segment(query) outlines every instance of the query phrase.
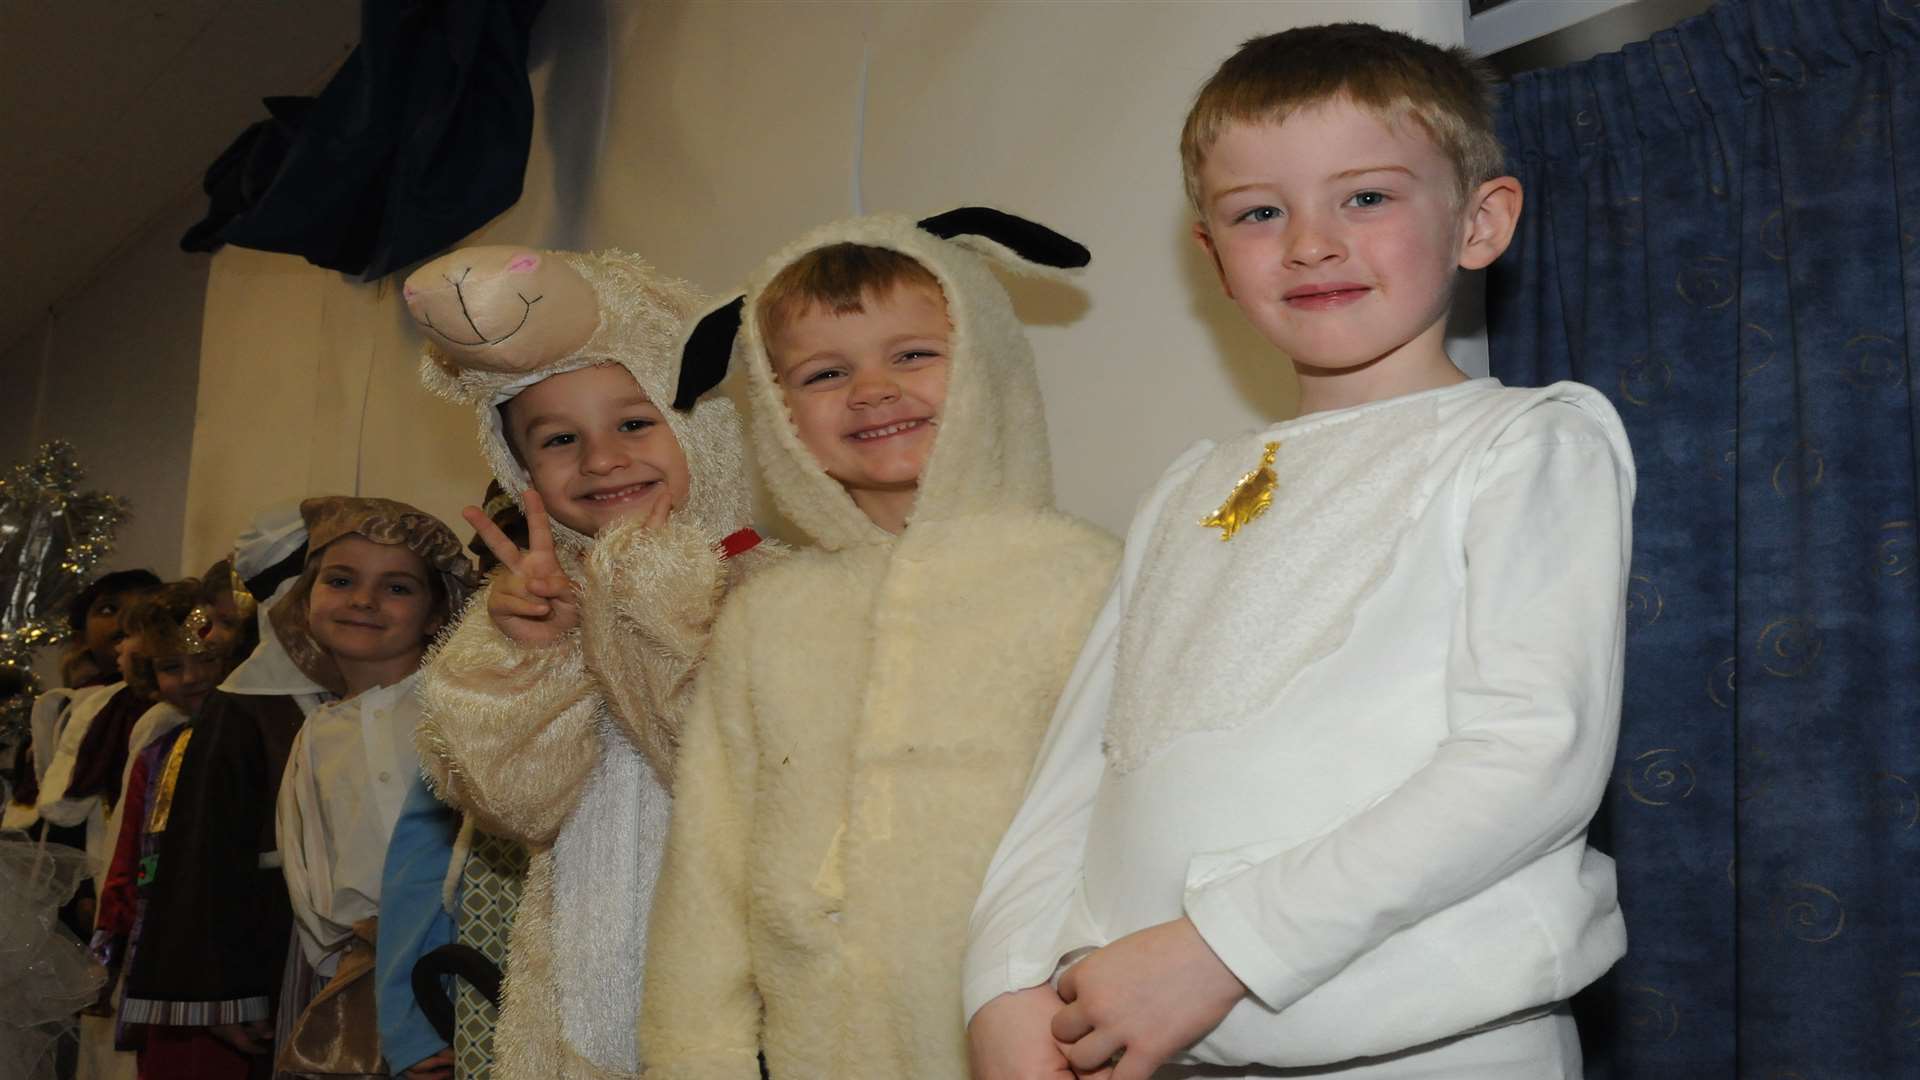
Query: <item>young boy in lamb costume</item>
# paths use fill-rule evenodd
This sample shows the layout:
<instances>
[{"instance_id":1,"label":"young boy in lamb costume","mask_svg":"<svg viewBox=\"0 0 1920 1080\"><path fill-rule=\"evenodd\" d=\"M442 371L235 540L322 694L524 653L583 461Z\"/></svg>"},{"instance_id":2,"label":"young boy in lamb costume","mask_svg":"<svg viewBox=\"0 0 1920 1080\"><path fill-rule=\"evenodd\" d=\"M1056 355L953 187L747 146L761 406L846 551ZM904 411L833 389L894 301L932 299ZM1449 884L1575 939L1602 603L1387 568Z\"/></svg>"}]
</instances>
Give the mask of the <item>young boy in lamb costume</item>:
<instances>
[{"instance_id":1,"label":"young boy in lamb costume","mask_svg":"<svg viewBox=\"0 0 1920 1080\"><path fill-rule=\"evenodd\" d=\"M1040 736L1115 565L1115 541L1054 507L1043 410L1030 346L989 261L1028 271L1085 264L1086 249L1030 222L977 208L916 222L896 215L859 219L819 229L769 260L744 298L709 315L691 333L680 384L683 401L718 377L732 358L744 371L758 461L779 507L815 544L740 589L721 613L689 715L675 815L655 907L641 1032L650 1080L755 1079L757 1049L774 1078L962 1078L968 1073L960 1010L960 967L969 909L992 850L1020 797Z\"/></svg>"},{"instance_id":2,"label":"young boy in lamb costume","mask_svg":"<svg viewBox=\"0 0 1920 1080\"><path fill-rule=\"evenodd\" d=\"M501 1015L494 1039L495 1074L508 1079L636 1076L645 1056L635 1037L648 913L671 805L681 698L703 653L714 608L728 588L773 554L748 527L750 501L740 424L732 403L714 394L679 412L668 408L679 329L704 303L696 291L627 254L556 253L497 247L462 250L430 263L408 278L405 301L428 337L421 377L431 389L476 408L483 451L503 489L520 495L529 525L529 546L518 549L476 508L466 515L504 564L429 663L421 688L427 714L417 734L425 768L439 792L485 830L519 839L531 850L528 880L512 929Z\"/></svg>"}]
</instances>

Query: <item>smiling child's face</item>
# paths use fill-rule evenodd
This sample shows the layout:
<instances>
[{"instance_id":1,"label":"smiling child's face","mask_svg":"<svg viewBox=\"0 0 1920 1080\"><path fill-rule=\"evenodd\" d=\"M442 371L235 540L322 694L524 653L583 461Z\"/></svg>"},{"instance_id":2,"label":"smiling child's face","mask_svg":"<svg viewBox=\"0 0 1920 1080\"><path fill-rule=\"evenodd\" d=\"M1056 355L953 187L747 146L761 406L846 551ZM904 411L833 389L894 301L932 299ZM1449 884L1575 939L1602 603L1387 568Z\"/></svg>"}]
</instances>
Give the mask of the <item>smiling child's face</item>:
<instances>
[{"instance_id":1,"label":"smiling child's face","mask_svg":"<svg viewBox=\"0 0 1920 1080\"><path fill-rule=\"evenodd\" d=\"M606 363L555 375L524 389L505 405L508 436L552 517L578 532L592 537L617 519L650 510L661 498L677 509L686 504L691 476L683 451L658 406L651 401L628 370L617 363Z\"/></svg>"},{"instance_id":2,"label":"smiling child's face","mask_svg":"<svg viewBox=\"0 0 1920 1080\"><path fill-rule=\"evenodd\" d=\"M224 670L224 659L217 653L194 654L177 652L153 660L154 680L157 696L163 701L192 716L218 683Z\"/></svg>"},{"instance_id":3,"label":"smiling child's face","mask_svg":"<svg viewBox=\"0 0 1920 1080\"><path fill-rule=\"evenodd\" d=\"M319 556L321 562L308 599L308 628L317 642L341 664L377 665L419 656L426 640L439 629L440 622L424 559L403 545L376 543L355 533L334 540Z\"/></svg>"},{"instance_id":4,"label":"smiling child's face","mask_svg":"<svg viewBox=\"0 0 1920 1080\"><path fill-rule=\"evenodd\" d=\"M1222 132L1199 170L1202 220L1196 234L1214 259L1226 292L1260 333L1300 365L1342 371L1380 361L1414 366L1444 362L1444 327L1457 271L1462 265L1465 223L1454 165L1414 122L1392 124L1344 100L1337 99L1297 109L1281 123L1232 123Z\"/></svg>"},{"instance_id":5,"label":"smiling child's face","mask_svg":"<svg viewBox=\"0 0 1920 1080\"><path fill-rule=\"evenodd\" d=\"M825 472L843 486L861 509L885 528L903 523L936 440L949 377L952 329L942 293L918 284L897 284L882 294L867 294L860 311L837 314L815 303L769 336L768 347L774 373L801 441Z\"/></svg>"}]
</instances>

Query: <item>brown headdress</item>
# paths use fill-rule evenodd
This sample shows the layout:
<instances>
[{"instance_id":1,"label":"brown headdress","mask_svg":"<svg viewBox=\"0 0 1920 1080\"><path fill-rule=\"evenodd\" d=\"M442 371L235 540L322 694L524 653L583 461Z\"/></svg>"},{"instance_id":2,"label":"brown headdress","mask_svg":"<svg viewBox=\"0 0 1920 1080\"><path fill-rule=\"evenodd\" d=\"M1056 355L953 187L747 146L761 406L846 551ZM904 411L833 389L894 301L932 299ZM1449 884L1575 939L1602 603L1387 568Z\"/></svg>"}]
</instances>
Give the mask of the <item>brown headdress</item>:
<instances>
[{"instance_id":1,"label":"brown headdress","mask_svg":"<svg viewBox=\"0 0 1920 1080\"><path fill-rule=\"evenodd\" d=\"M379 498L328 496L303 500L300 509L308 534L306 567L300 580L267 614L281 645L304 674L337 695L346 693L345 681L333 659L314 638L307 624L308 601L325 547L344 536L357 535L378 544L404 546L426 562L434 586L445 603L450 622L478 581L471 559L452 530L435 517L405 503Z\"/></svg>"}]
</instances>

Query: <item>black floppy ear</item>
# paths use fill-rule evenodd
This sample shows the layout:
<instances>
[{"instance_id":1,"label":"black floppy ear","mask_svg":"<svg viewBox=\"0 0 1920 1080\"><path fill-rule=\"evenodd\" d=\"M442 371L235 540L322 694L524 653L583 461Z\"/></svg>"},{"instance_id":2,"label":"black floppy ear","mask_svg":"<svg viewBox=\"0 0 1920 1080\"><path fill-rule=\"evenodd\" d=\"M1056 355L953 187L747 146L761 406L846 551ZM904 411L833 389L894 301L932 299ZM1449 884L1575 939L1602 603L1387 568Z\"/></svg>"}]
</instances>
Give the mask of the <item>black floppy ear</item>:
<instances>
[{"instance_id":1,"label":"black floppy ear","mask_svg":"<svg viewBox=\"0 0 1920 1080\"><path fill-rule=\"evenodd\" d=\"M1076 269L1088 265L1091 253L1084 246L1038 223L988 207L963 207L923 219L917 223L920 228L944 239L967 235L979 236L1002 246L1021 259L1037 265L1062 269Z\"/></svg>"},{"instance_id":2,"label":"black floppy ear","mask_svg":"<svg viewBox=\"0 0 1920 1080\"><path fill-rule=\"evenodd\" d=\"M683 347L673 406L677 410L689 410L701 396L721 382L726 375L735 339L740 329L745 299L743 295L712 311L700 319L688 336Z\"/></svg>"}]
</instances>

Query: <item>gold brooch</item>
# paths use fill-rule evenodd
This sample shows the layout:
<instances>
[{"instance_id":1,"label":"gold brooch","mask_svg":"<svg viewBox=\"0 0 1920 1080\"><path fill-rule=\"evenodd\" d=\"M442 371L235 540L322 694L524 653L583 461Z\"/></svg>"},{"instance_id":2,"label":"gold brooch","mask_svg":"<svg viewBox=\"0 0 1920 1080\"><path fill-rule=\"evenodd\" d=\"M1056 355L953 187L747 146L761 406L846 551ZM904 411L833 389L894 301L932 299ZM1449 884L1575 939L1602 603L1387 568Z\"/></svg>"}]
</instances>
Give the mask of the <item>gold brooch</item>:
<instances>
[{"instance_id":1,"label":"gold brooch","mask_svg":"<svg viewBox=\"0 0 1920 1080\"><path fill-rule=\"evenodd\" d=\"M1224 542L1230 540L1238 530L1256 519L1270 507L1278 478L1272 469L1280 442L1266 442L1260 466L1242 476L1221 506L1199 523L1206 527L1218 527L1222 532L1220 539Z\"/></svg>"}]
</instances>

